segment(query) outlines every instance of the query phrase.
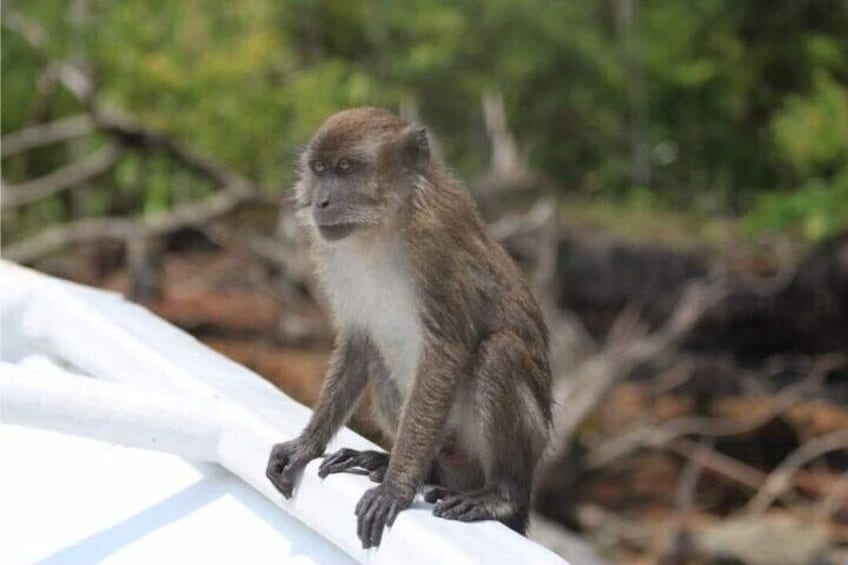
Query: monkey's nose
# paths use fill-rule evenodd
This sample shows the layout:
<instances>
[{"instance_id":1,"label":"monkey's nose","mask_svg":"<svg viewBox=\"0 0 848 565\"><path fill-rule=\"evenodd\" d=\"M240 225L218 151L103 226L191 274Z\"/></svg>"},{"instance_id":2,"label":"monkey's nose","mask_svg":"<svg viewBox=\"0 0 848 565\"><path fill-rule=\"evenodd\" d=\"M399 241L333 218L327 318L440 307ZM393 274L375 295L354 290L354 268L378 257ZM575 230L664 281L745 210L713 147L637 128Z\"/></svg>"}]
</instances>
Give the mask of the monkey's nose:
<instances>
[{"instance_id":1,"label":"monkey's nose","mask_svg":"<svg viewBox=\"0 0 848 565\"><path fill-rule=\"evenodd\" d=\"M328 198L324 198L326 199L321 200L317 203L317 207L321 209L325 209L329 206L330 202Z\"/></svg>"}]
</instances>

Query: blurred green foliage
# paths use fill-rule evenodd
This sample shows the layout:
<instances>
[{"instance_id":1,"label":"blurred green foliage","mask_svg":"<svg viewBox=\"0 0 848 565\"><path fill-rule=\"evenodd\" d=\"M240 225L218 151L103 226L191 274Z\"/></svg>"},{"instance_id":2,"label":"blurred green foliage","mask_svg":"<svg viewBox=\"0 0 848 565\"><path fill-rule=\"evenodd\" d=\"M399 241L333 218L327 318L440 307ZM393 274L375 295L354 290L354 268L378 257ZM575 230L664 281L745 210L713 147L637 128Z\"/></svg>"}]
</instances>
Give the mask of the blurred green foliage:
<instances>
[{"instance_id":1,"label":"blurred green foliage","mask_svg":"<svg viewBox=\"0 0 848 565\"><path fill-rule=\"evenodd\" d=\"M848 227L848 174L843 174L829 183L820 179L809 180L800 188L793 191L766 193L758 196L756 203L744 218L744 226L753 233L770 232L792 232L814 242Z\"/></svg>"},{"instance_id":2,"label":"blurred green foliage","mask_svg":"<svg viewBox=\"0 0 848 565\"><path fill-rule=\"evenodd\" d=\"M773 121L773 131L776 148L791 166L795 181L795 189L760 193L753 208L746 216L746 227L752 232L771 231L781 232L793 231L811 240L817 240L848 227L848 91L826 74L820 74L810 94L790 96ZM826 53L830 52L829 43L819 41L818 48Z\"/></svg>"},{"instance_id":3,"label":"blurred green foliage","mask_svg":"<svg viewBox=\"0 0 848 565\"><path fill-rule=\"evenodd\" d=\"M224 0L8 0L3 6L38 23L48 34L44 52L35 51L18 33L5 29L2 38L2 132L6 134L35 121L45 121L81 111L71 97L58 91L42 101L33 93L48 60L83 60L96 72L101 102L130 112L146 123L249 175L271 191L281 191L292 181L294 156L323 118L343 107L368 104L397 108L411 100L439 139L449 161L466 179L479 174L489 159L479 97L488 89L504 94L509 122L534 169L551 179L556 190L620 202L657 202L702 213L743 214L750 231L793 230L808 238L821 238L848 225L848 4L841 0L701 0L692 3L675 0L495 0L449 1ZM89 213L137 213L160 209L211 190L158 157L128 157L108 176L94 185ZM48 172L71 157L63 145L4 161L5 182L13 183ZM633 183L631 175L634 80L645 90L636 104L645 117L641 137L650 154L650 183ZM40 218L56 221L55 204L45 206Z\"/></svg>"}]
</instances>

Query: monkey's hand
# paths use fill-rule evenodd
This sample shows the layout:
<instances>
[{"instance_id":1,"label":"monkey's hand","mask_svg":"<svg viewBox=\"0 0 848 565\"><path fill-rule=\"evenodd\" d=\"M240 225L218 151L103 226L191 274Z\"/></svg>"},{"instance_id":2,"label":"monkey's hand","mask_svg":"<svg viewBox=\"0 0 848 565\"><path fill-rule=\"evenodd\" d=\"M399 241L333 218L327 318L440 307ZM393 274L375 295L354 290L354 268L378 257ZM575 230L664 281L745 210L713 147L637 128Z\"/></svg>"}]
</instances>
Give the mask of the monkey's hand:
<instances>
[{"instance_id":1,"label":"monkey's hand","mask_svg":"<svg viewBox=\"0 0 848 565\"><path fill-rule=\"evenodd\" d=\"M356 514L358 518L358 524L357 533L364 549L378 546L382 538L383 532L385 526L391 527L400 511L408 508L411 504L415 494L415 490L409 491L389 483L383 483L378 486L366 491L356 508Z\"/></svg>"},{"instance_id":2,"label":"monkey's hand","mask_svg":"<svg viewBox=\"0 0 848 565\"><path fill-rule=\"evenodd\" d=\"M378 483L382 482L388 467L389 457L388 453L369 450L359 451L348 448L344 448L326 457L319 469L318 473L321 478L325 478L330 474L345 472L367 474L372 481Z\"/></svg>"},{"instance_id":3,"label":"monkey's hand","mask_svg":"<svg viewBox=\"0 0 848 565\"><path fill-rule=\"evenodd\" d=\"M307 464L321 454L321 450L299 438L290 441L273 445L266 471L266 475L275 487L287 498L291 498L293 492L294 484Z\"/></svg>"}]
</instances>

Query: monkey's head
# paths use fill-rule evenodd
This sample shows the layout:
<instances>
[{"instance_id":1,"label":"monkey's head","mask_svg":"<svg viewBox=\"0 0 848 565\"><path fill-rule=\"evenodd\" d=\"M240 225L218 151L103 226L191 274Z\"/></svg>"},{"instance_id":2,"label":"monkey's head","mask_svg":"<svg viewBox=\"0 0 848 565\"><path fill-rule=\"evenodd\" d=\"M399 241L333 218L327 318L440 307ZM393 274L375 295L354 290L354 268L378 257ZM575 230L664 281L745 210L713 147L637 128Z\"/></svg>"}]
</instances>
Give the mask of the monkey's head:
<instances>
[{"instance_id":1,"label":"monkey's head","mask_svg":"<svg viewBox=\"0 0 848 565\"><path fill-rule=\"evenodd\" d=\"M300 178L295 188L300 219L313 226L324 241L338 241L356 233L360 233L387 225L398 216L414 191L417 180L421 178L430 163L430 151L425 129L405 121L388 111L375 108L356 108L340 112L330 117L321 127L310 142L302 157L300 165Z\"/></svg>"}]
</instances>

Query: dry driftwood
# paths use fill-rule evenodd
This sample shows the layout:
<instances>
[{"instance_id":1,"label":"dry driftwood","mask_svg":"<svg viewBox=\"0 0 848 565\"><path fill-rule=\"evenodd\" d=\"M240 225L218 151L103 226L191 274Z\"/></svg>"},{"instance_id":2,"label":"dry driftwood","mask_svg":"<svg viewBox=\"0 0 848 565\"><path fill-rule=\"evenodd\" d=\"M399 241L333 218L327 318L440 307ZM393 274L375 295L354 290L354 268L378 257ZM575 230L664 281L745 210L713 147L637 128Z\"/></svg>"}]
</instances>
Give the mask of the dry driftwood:
<instances>
[{"instance_id":1,"label":"dry driftwood","mask_svg":"<svg viewBox=\"0 0 848 565\"><path fill-rule=\"evenodd\" d=\"M616 382L628 374L636 367L670 350L682 341L701 319L706 312L720 302L727 293L727 287L723 277L719 276L706 281L697 280L688 284L671 316L664 325L654 332L646 333L633 310L625 310L614 327L603 349L583 361L571 375L558 380L554 393L556 408L549 461L560 459L570 447L580 425L597 406Z\"/></svg>"},{"instance_id":2,"label":"dry driftwood","mask_svg":"<svg viewBox=\"0 0 848 565\"><path fill-rule=\"evenodd\" d=\"M839 450L848 450L848 430L837 430L827 434L808 440L782 462L766 479L761 489L748 503L743 511L746 515L755 516L764 512L783 492L792 487L792 478L799 469L811 461L829 452Z\"/></svg>"},{"instance_id":3,"label":"dry driftwood","mask_svg":"<svg viewBox=\"0 0 848 565\"><path fill-rule=\"evenodd\" d=\"M778 392L763 398L761 411L755 417L745 421L737 421L727 418L699 416L687 416L675 418L659 423L637 423L622 434L605 440L601 444L591 447L587 460L587 467L592 468L601 467L642 448L659 448L681 437L696 435L704 437L716 437L742 434L753 430L784 413L808 394L818 389L826 373L841 362L841 358L825 358L807 377L800 382L786 387Z\"/></svg>"},{"instance_id":4,"label":"dry driftwood","mask_svg":"<svg viewBox=\"0 0 848 565\"><path fill-rule=\"evenodd\" d=\"M482 94L481 103L484 125L490 142L491 152L489 167L474 184L475 192L486 201L482 202L484 210L489 205L497 204L496 196L515 190L529 189L538 185L540 180L530 169L525 158L521 153L515 137L508 125L503 96L499 91L487 91Z\"/></svg>"}]
</instances>

